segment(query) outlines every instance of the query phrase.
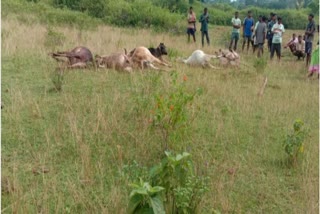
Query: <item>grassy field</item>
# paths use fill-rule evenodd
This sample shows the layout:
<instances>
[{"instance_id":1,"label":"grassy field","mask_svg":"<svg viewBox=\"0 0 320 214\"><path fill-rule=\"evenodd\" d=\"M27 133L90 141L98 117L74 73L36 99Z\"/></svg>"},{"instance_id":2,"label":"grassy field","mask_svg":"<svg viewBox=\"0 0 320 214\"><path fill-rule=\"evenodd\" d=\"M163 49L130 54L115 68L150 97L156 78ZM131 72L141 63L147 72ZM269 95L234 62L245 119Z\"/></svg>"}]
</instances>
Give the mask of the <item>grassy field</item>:
<instances>
[{"instance_id":1,"label":"grassy field","mask_svg":"<svg viewBox=\"0 0 320 214\"><path fill-rule=\"evenodd\" d=\"M213 69L192 68L175 61L175 57L187 57L200 46L200 35L197 31L197 44L186 44L186 36L174 36L170 34L161 34L139 29L124 29L102 26L93 31L81 31L71 28L54 28L62 37L55 46L49 43L46 26L19 21L15 16L7 17L2 22L2 76L1 99L4 104L2 111L2 156L2 186L1 209L3 213L126 213L131 188L129 184L135 181L140 175L141 170L159 163L164 154L162 135L150 129L150 118L155 96L172 92L172 71L177 72L179 84L185 84L187 92L193 92L200 87L204 91L187 107L188 119L188 128L181 139L170 141L169 149L179 153L186 151L192 155L196 172L209 178L207 185L209 191L204 195L200 205L199 213L319 213L318 145L319 131L319 85L317 79L307 79L304 62L295 60L286 49L281 63L271 62L264 56L268 62L265 71L256 71L254 65L257 60L252 54L241 53L242 61L240 68L229 68ZM57 92L52 81L55 76L56 63L46 54L51 51L70 49L78 45L88 46L95 54L107 54L132 49L137 46L155 46L164 41L170 52L171 69L163 72L147 71L128 74L109 70L78 70L66 71L63 75L62 91ZM288 167L287 157L282 144L284 137L291 131L294 120L300 118L310 130L297 167ZM228 43L230 27L211 26L210 33L212 45L202 49L211 54ZM256 96L266 75L268 81L263 97ZM284 41L290 37L293 31L287 30ZM216 67L220 66L213 60Z\"/></svg>"}]
</instances>

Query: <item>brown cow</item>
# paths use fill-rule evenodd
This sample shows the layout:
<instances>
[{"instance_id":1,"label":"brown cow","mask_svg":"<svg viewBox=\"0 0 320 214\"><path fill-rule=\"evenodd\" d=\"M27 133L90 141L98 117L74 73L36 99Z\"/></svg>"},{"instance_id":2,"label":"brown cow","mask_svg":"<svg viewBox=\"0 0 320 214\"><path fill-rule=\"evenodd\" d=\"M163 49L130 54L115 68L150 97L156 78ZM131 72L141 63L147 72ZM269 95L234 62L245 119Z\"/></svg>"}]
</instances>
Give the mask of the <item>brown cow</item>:
<instances>
[{"instance_id":1,"label":"brown cow","mask_svg":"<svg viewBox=\"0 0 320 214\"><path fill-rule=\"evenodd\" d=\"M134 49L134 50L130 52L128 56L131 61L133 64L134 65L138 65L142 70L146 66L157 70L160 69L156 67L151 63L155 62L158 64L166 66L170 66L167 63L163 62L159 59L152 55L148 48L144 47L138 47Z\"/></svg>"},{"instance_id":2,"label":"brown cow","mask_svg":"<svg viewBox=\"0 0 320 214\"><path fill-rule=\"evenodd\" d=\"M89 62L93 62L93 57L91 52L88 48L80 46L75 48L70 51L65 51L54 53L53 53L48 54L51 56L59 62L61 62L66 63L68 67L73 68L82 68L86 67Z\"/></svg>"},{"instance_id":3,"label":"brown cow","mask_svg":"<svg viewBox=\"0 0 320 214\"><path fill-rule=\"evenodd\" d=\"M101 56L97 55L95 57L97 66L100 68L109 68L114 69L118 71L122 71L122 70L130 72L132 71L130 60L126 54L118 53L113 53L115 54Z\"/></svg>"}]
</instances>

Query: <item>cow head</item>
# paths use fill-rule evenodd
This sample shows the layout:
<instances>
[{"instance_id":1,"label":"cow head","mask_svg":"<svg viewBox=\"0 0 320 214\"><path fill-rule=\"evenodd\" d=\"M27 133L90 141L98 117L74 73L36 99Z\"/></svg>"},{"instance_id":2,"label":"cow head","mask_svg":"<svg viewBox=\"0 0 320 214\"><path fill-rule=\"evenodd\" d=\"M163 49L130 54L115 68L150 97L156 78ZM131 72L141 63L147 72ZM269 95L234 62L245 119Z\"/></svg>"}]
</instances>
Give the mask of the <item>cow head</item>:
<instances>
[{"instance_id":1,"label":"cow head","mask_svg":"<svg viewBox=\"0 0 320 214\"><path fill-rule=\"evenodd\" d=\"M162 55L167 55L168 54L166 49L166 45L165 47L164 43L160 43L160 46L159 44L158 48L160 51Z\"/></svg>"}]
</instances>

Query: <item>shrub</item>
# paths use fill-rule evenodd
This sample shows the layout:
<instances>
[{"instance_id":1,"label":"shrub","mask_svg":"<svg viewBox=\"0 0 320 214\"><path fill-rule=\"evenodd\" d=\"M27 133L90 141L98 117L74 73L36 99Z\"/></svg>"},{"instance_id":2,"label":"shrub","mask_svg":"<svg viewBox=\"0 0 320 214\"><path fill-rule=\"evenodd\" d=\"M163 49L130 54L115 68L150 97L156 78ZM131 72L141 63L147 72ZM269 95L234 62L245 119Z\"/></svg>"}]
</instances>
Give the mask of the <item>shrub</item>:
<instances>
[{"instance_id":1,"label":"shrub","mask_svg":"<svg viewBox=\"0 0 320 214\"><path fill-rule=\"evenodd\" d=\"M169 152L165 152L166 156L159 165L155 166L151 171L151 176L152 184L161 186L165 188L164 192L165 196L165 206L167 213L196 213L199 205L204 195L208 190L206 183L207 182L205 177L200 177L195 175L193 163L190 154L185 152L176 156Z\"/></svg>"},{"instance_id":2,"label":"shrub","mask_svg":"<svg viewBox=\"0 0 320 214\"><path fill-rule=\"evenodd\" d=\"M294 122L293 127L293 131L292 133L287 135L283 143L285 151L289 157L289 160L291 164L296 165L298 160L298 156L299 154L304 152L304 145L303 145L305 138L307 135L307 130L306 130L303 128L304 122L298 119Z\"/></svg>"},{"instance_id":3,"label":"shrub","mask_svg":"<svg viewBox=\"0 0 320 214\"><path fill-rule=\"evenodd\" d=\"M202 89L198 88L195 92L189 94L186 90L186 84L187 78L185 75L180 83L177 78L179 74L176 72L171 73L172 81L172 86L167 93L160 92L159 94L154 95L153 107L150 111L151 113L150 117L151 127L155 130L159 130L162 136L164 144L166 150L169 142L178 142L179 138L183 137L184 132L189 125L191 121L188 117L188 108L196 96L202 94Z\"/></svg>"},{"instance_id":4,"label":"shrub","mask_svg":"<svg viewBox=\"0 0 320 214\"><path fill-rule=\"evenodd\" d=\"M165 152L166 157L161 162L161 163L151 168L150 173L149 182L145 182L141 180L139 184L134 184L130 186L134 188L131 193L128 209L128 213L138 213L142 211L153 213L197 213L200 204L205 192L208 192L207 183L207 178L195 175L193 163L190 154L185 152L176 156L169 152Z\"/></svg>"},{"instance_id":5,"label":"shrub","mask_svg":"<svg viewBox=\"0 0 320 214\"><path fill-rule=\"evenodd\" d=\"M128 211L129 214L140 213L148 213L161 214L165 214L162 195L161 197L160 192L164 190L164 188L159 186L155 186L153 187L147 182L143 182L141 179L139 184L132 184L131 186L134 188L131 193L129 202Z\"/></svg>"}]
</instances>

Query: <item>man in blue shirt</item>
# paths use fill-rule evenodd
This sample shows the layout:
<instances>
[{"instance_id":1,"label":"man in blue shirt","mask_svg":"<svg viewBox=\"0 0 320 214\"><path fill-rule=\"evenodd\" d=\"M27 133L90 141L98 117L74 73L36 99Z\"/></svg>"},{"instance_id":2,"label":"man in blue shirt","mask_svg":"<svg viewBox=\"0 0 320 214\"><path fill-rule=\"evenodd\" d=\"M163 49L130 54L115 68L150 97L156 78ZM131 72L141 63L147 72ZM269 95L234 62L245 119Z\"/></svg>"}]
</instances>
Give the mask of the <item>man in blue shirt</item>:
<instances>
[{"instance_id":1,"label":"man in blue shirt","mask_svg":"<svg viewBox=\"0 0 320 214\"><path fill-rule=\"evenodd\" d=\"M244 39L242 49L242 53L244 50L244 49L246 41L247 41L247 52L248 52L250 44L251 42L252 44L252 35L254 28L254 18L253 20L251 11L248 11L248 16L244 19L243 28L243 37Z\"/></svg>"}]
</instances>

